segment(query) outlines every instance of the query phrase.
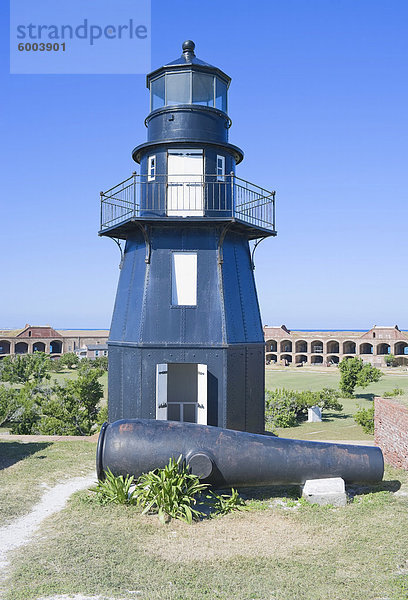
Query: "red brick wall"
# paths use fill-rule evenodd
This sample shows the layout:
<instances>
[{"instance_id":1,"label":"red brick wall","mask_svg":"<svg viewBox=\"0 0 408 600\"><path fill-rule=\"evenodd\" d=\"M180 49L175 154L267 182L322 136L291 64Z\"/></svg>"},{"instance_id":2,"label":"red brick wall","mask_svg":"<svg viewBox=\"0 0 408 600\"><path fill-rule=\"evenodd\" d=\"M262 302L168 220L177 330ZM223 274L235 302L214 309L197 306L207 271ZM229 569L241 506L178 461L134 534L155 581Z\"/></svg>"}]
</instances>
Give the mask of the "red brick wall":
<instances>
[{"instance_id":1,"label":"red brick wall","mask_svg":"<svg viewBox=\"0 0 408 600\"><path fill-rule=\"evenodd\" d=\"M408 470L408 407L403 405L393 398L385 398L375 397L375 416L374 420L375 428L375 444L380 447L383 452L385 461L395 467Z\"/></svg>"}]
</instances>

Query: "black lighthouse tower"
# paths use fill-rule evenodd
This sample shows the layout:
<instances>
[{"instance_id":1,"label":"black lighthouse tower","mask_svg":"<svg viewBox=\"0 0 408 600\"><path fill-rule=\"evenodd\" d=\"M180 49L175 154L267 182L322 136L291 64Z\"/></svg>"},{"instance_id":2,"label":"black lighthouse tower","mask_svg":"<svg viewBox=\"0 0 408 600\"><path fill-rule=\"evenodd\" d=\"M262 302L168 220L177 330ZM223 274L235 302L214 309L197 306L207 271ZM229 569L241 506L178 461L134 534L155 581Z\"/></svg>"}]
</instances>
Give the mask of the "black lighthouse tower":
<instances>
[{"instance_id":1,"label":"black lighthouse tower","mask_svg":"<svg viewBox=\"0 0 408 600\"><path fill-rule=\"evenodd\" d=\"M230 78L221 70L195 57L193 41L186 41L180 58L147 75L147 86L150 91L150 112L146 119L147 141L133 149L133 156L141 171L101 195L101 235L126 241L109 340L109 419L148 418L200 423L253 432L264 432L264 341L249 242L276 235L274 221L274 193L240 179L235 175L235 166L243 160L243 152L227 140L231 122L226 108Z\"/></svg>"}]
</instances>

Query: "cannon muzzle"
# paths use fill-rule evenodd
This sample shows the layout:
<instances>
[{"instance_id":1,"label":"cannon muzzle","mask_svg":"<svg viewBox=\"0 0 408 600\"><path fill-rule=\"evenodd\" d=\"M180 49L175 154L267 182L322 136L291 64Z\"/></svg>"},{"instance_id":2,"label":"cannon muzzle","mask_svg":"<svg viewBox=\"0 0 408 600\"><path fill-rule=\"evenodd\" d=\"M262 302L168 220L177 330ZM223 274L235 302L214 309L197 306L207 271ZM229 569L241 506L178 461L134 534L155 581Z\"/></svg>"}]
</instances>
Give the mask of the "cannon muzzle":
<instances>
[{"instance_id":1,"label":"cannon muzzle","mask_svg":"<svg viewBox=\"0 0 408 600\"><path fill-rule=\"evenodd\" d=\"M134 475L136 479L143 473L165 466L171 457L176 459L181 455L193 472L202 480L216 487L241 487L286 484L301 484L310 479L341 477L347 483L374 483L382 480L384 468L383 454L377 447L295 440L189 423L141 419L130 419L103 424L99 437L97 451L97 474L99 479L103 479L105 470L110 469L114 475Z\"/></svg>"}]
</instances>

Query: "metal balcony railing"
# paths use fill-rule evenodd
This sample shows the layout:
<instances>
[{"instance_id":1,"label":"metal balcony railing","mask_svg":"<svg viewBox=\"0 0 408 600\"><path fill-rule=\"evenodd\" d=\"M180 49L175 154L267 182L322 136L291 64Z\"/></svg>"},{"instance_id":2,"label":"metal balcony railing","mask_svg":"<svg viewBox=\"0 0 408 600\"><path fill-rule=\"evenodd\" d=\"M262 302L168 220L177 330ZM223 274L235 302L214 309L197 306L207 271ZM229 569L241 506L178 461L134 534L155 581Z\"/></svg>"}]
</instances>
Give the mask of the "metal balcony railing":
<instances>
[{"instance_id":1,"label":"metal balcony railing","mask_svg":"<svg viewBox=\"0 0 408 600\"><path fill-rule=\"evenodd\" d=\"M186 217L224 219L234 219L253 227L275 232L275 191L269 191L230 174L221 178L214 175L157 175L151 180L146 176L134 175L105 192L101 192L101 233L114 229L134 219L157 219Z\"/></svg>"}]
</instances>

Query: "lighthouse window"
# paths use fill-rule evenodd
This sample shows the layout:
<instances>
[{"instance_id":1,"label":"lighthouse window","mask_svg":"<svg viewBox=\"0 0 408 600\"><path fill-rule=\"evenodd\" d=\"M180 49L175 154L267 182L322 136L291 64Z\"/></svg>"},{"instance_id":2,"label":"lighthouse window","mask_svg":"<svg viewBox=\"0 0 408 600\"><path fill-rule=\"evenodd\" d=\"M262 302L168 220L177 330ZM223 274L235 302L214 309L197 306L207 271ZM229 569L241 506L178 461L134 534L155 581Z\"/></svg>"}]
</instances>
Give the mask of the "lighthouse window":
<instances>
[{"instance_id":1,"label":"lighthouse window","mask_svg":"<svg viewBox=\"0 0 408 600\"><path fill-rule=\"evenodd\" d=\"M225 157L223 156L217 155L217 180L220 181L224 181L225 175Z\"/></svg>"},{"instance_id":2,"label":"lighthouse window","mask_svg":"<svg viewBox=\"0 0 408 600\"><path fill-rule=\"evenodd\" d=\"M197 306L197 252L174 252L172 255L172 306Z\"/></svg>"},{"instance_id":3,"label":"lighthouse window","mask_svg":"<svg viewBox=\"0 0 408 600\"><path fill-rule=\"evenodd\" d=\"M153 155L148 157L148 181L152 181L155 180L156 168L156 157L157 156Z\"/></svg>"},{"instance_id":4,"label":"lighthouse window","mask_svg":"<svg viewBox=\"0 0 408 600\"><path fill-rule=\"evenodd\" d=\"M214 106L214 77L208 74L196 72L193 72L193 87L192 100L193 104L198 104L206 106Z\"/></svg>"},{"instance_id":5,"label":"lighthouse window","mask_svg":"<svg viewBox=\"0 0 408 600\"><path fill-rule=\"evenodd\" d=\"M227 112L227 87L226 83L216 77L216 82L215 107L222 111Z\"/></svg>"},{"instance_id":6,"label":"lighthouse window","mask_svg":"<svg viewBox=\"0 0 408 600\"><path fill-rule=\"evenodd\" d=\"M190 73L186 72L179 73L166 73L166 105L189 104L190 102Z\"/></svg>"},{"instance_id":7,"label":"lighthouse window","mask_svg":"<svg viewBox=\"0 0 408 600\"><path fill-rule=\"evenodd\" d=\"M151 111L164 106L165 101L165 79L163 75L151 82Z\"/></svg>"}]
</instances>

